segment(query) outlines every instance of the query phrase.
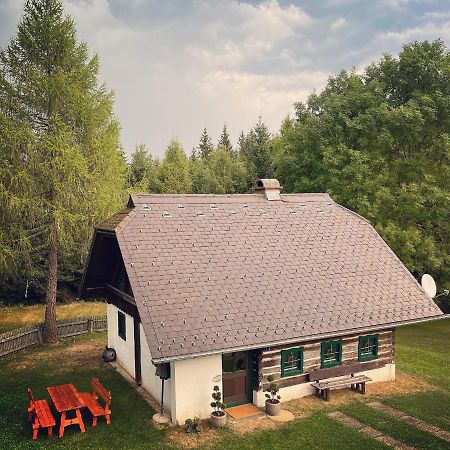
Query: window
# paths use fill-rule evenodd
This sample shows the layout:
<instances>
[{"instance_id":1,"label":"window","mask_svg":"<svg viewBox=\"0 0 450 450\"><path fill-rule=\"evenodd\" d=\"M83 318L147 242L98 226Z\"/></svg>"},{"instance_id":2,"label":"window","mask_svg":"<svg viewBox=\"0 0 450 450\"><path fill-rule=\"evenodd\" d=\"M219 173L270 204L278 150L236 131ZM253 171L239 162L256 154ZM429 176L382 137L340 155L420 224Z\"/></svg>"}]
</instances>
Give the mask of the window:
<instances>
[{"instance_id":1,"label":"window","mask_svg":"<svg viewBox=\"0 0 450 450\"><path fill-rule=\"evenodd\" d=\"M118 335L124 340L126 340L126 319L125 314L120 311L118 311Z\"/></svg>"},{"instance_id":2,"label":"window","mask_svg":"<svg viewBox=\"0 0 450 450\"><path fill-rule=\"evenodd\" d=\"M378 358L378 335L368 335L359 337L358 360L361 361L366 361Z\"/></svg>"},{"instance_id":3,"label":"window","mask_svg":"<svg viewBox=\"0 0 450 450\"><path fill-rule=\"evenodd\" d=\"M333 367L334 366L341 365L342 361L342 340L337 340L335 341L321 342L321 368Z\"/></svg>"},{"instance_id":4,"label":"window","mask_svg":"<svg viewBox=\"0 0 450 450\"><path fill-rule=\"evenodd\" d=\"M284 377L300 374L303 372L303 347L298 348L294 348L286 350L281 350L281 376Z\"/></svg>"},{"instance_id":5,"label":"window","mask_svg":"<svg viewBox=\"0 0 450 450\"><path fill-rule=\"evenodd\" d=\"M235 352L231 353L222 355L222 369L223 373L234 373L242 371L247 369L247 352Z\"/></svg>"}]
</instances>

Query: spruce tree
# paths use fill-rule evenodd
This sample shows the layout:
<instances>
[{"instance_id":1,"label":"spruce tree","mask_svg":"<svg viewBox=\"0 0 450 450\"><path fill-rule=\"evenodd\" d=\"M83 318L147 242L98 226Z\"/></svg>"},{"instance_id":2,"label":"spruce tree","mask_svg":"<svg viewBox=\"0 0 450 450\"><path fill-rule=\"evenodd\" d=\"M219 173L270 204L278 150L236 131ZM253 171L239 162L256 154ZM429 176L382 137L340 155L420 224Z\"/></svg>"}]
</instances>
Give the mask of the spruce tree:
<instances>
[{"instance_id":1,"label":"spruce tree","mask_svg":"<svg viewBox=\"0 0 450 450\"><path fill-rule=\"evenodd\" d=\"M198 148L200 157L205 158L209 156L210 154L214 149L211 138L209 136L206 128L204 128L204 129L201 136L200 141Z\"/></svg>"},{"instance_id":2,"label":"spruce tree","mask_svg":"<svg viewBox=\"0 0 450 450\"><path fill-rule=\"evenodd\" d=\"M86 252L93 224L108 215L122 203L125 183L125 161L119 145L119 125L112 112L113 95L102 86L97 86L98 58L89 56L86 44L77 42L73 20L65 14L60 0L28 0L17 33L6 49L0 52L0 126L3 131L0 135L1 168L0 173L0 196L2 204L0 219L1 268L12 275L37 264L44 264L47 273L46 306L43 334L46 342L56 342L56 299L58 283L58 262L75 260L79 267Z\"/></svg>"},{"instance_id":3,"label":"spruce tree","mask_svg":"<svg viewBox=\"0 0 450 450\"><path fill-rule=\"evenodd\" d=\"M229 152L233 151L232 143L231 145L230 137L228 132L226 123L225 122L218 144L218 149L222 148Z\"/></svg>"}]
</instances>

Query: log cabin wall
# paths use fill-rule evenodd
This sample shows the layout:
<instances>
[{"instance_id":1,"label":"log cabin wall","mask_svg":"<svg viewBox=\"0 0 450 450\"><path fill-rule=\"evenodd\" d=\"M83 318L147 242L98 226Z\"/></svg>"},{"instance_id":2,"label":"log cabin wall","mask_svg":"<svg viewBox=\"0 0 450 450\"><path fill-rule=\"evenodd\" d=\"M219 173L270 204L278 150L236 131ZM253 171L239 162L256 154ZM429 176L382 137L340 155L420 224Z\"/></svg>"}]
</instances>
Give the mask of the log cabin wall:
<instances>
[{"instance_id":1,"label":"log cabin wall","mask_svg":"<svg viewBox=\"0 0 450 450\"><path fill-rule=\"evenodd\" d=\"M260 351L258 359L258 371L259 389L266 390L268 386L267 377L273 375L280 388L286 387L308 382L309 380L309 371L321 368L321 342L333 341L332 337L327 339L318 340L294 344L289 344L273 347L269 347ZM382 367L387 364L394 362L395 342L395 329L391 329L372 333L356 334L334 338L342 340L342 365L346 365L353 364L358 362L358 354L359 336L365 336L369 334L378 334L378 357L374 360L362 362L363 370L369 370ZM303 373L298 375L292 376L281 377L281 350L299 347L303 347Z\"/></svg>"}]
</instances>

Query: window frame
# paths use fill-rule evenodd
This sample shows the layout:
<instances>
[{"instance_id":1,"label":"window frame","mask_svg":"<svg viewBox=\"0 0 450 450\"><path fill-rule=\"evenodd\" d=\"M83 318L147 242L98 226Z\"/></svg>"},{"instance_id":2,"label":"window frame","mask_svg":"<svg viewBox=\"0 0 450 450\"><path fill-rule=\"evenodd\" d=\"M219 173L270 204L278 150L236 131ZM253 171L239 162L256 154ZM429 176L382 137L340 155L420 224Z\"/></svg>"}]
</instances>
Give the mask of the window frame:
<instances>
[{"instance_id":1,"label":"window frame","mask_svg":"<svg viewBox=\"0 0 450 450\"><path fill-rule=\"evenodd\" d=\"M121 338L125 341L126 341L126 314L119 310L117 318L118 318L118 336Z\"/></svg>"},{"instance_id":2,"label":"window frame","mask_svg":"<svg viewBox=\"0 0 450 450\"><path fill-rule=\"evenodd\" d=\"M281 377L288 377L298 375L303 373L304 357L304 347L296 347L292 348L281 350ZM291 353L296 353L297 363L297 368L285 368L284 365L288 359L288 355L293 354Z\"/></svg>"},{"instance_id":3,"label":"window frame","mask_svg":"<svg viewBox=\"0 0 450 450\"><path fill-rule=\"evenodd\" d=\"M333 340L321 342L321 368L328 368L342 365L342 355L343 351L342 338L337 340ZM335 353L338 353L338 359L331 361L325 361L325 354L328 348L333 348L335 345L338 350L337 352L335 348Z\"/></svg>"},{"instance_id":4,"label":"window frame","mask_svg":"<svg viewBox=\"0 0 450 450\"><path fill-rule=\"evenodd\" d=\"M370 361L378 358L378 353L379 349L378 340L379 337L378 334L359 336L358 343L358 361L362 362L366 361ZM373 350L375 348L375 352L372 351L372 354L363 354L362 350L366 342L371 342Z\"/></svg>"}]
</instances>

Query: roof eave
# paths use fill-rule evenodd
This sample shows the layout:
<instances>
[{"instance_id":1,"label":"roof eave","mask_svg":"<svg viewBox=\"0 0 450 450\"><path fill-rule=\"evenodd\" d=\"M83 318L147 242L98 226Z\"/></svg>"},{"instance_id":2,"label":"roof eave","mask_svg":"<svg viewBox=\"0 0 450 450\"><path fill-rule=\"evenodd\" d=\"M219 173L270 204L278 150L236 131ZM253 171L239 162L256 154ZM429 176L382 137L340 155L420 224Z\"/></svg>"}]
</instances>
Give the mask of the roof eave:
<instances>
[{"instance_id":1,"label":"roof eave","mask_svg":"<svg viewBox=\"0 0 450 450\"><path fill-rule=\"evenodd\" d=\"M385 329L414 324L450 318L450 314L441 314L441 315L424 318L378 325L374 326L351 329L332 333L317 334L299 338L294 338L260 344L256 344L249 346L234 347L220 350L170 357L152 358L153 364L158 364L168 362L218 354L241 351L258 349L264 347L269 347L293 343L300 343L308 341L338 337L350 334L354 334L368 332L377 331Z\"/></svg>"}]
</instances>

